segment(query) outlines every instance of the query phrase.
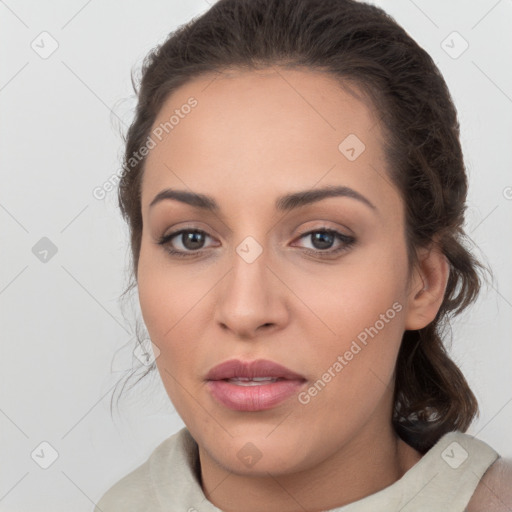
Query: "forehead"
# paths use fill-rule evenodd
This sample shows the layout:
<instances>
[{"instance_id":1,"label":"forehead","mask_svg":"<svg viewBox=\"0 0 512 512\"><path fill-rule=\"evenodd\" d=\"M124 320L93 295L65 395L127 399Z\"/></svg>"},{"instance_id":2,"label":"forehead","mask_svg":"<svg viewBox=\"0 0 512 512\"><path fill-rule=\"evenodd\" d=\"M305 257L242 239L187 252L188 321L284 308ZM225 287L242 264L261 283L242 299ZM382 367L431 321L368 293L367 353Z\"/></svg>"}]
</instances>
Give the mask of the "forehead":
<instances>
[{"instance_id":1,"label":"forehead","mask_svg":"<svg viewBox=\"0 0 512 512\"><path fill-rule=\"evenodd\" d=\"M344 185L359 189L364 194L375 196L387 182L383 141L377 114L372 104L353 86L348 89L326 73L278 68L261 71L236 71L202 76L180 87L166 100L155 121L150 135L155 143L147 157L142 188L142 208L146 208L153 197L163 188L177 188L212 194L228 190L246 203L259 197L274 197L282 193L314 187L316 182L320 185Z\"/></svg>"}]
</instances>

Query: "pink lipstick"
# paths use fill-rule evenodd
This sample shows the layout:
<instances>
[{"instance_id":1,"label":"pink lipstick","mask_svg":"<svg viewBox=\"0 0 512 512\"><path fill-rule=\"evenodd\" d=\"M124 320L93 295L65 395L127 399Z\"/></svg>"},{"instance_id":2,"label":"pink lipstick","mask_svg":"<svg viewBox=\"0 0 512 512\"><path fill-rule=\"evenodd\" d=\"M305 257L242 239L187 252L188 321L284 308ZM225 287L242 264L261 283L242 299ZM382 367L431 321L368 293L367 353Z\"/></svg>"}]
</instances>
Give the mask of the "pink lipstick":
<instances>
[{"instance_id":1,"label":"pink lipstick","mask_svg":"<svg viewBox=\"0 0 512 512\"><path fill-rule=\"evenodd\" d=\"M239 411L260 411L275 407L296 393L304 386L306 379L302 376L277 363L267 360L257 360L245 362L240 360L233 359L220 364L211 369L206 376L208 388L214 398L221 404L231 409Z\"/></svg>"}]
</instances>

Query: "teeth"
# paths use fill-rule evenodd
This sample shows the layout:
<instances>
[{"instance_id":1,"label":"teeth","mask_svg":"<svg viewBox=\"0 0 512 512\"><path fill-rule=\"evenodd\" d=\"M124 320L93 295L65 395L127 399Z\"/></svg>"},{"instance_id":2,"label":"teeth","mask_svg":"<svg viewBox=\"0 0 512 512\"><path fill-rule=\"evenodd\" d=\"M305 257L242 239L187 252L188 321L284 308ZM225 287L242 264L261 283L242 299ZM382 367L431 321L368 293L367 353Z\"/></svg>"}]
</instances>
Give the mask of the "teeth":
<instances>
[{"instance_id":1,"label":"teeth","mask_svg":"<svg viewBox=\"0 0 512 512\"><path fill-rule=\"evenodd\" d=\"M246 386L254 386L261 385L267 383L271 383L276 382L279 378L263 377L256 377L251 379L249 378L231 378L226 380L229 382L237 385Z\"/></svg>"},{"instance_id":2,"label":"teeth","mask_svg":"<svg viewBox=\"0 0 512 512\"><path fill-rule=\"evenodd\" d=\"M267 377L260 377L250 378L241 377L237 378L232 378L227 380L234 381L273 381L277 380L277 378Z\"/></svg>"}]
</instances>

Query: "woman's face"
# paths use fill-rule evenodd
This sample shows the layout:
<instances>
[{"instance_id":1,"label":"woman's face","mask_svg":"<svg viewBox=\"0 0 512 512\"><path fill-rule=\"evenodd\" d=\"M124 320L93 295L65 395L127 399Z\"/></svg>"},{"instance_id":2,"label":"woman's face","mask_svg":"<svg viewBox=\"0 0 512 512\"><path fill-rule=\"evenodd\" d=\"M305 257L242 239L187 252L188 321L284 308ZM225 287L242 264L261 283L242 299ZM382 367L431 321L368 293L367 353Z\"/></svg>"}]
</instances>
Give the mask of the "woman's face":
<instances>
[{"instance_id":1,"label":"woman's face","mask_svg":"<svg viewBox=\"0 0 512 512\"><path fill-rule=\"evenodd\" d=\"M374 439L389 428L392 400L394 368L403 332L408 328L408 290L403 201L387 175L381 131L376 117L367 105L345 91L330 77L316 72L280 69L200 78L181 87L168 99L153 126L142 186L143 231L138 272L138 290L143 317L152 341L161 351L156 363L168 395L205 456L230 471L249 474L282 473L304 470L322 461L353 439ZM221 373L210 381L207 376L215 366L235 358L244 362L267 360L286 367L292 373L268 372L257 366L252 374ZM205 196L217 207L211 211L199 199L188 202L167 197L152 203L157 195L166 189ZM238 376L267 377L264 381L224 380ZM339 196L319 193L328 187L339 188Z\"/></svg>"}]
</instances>

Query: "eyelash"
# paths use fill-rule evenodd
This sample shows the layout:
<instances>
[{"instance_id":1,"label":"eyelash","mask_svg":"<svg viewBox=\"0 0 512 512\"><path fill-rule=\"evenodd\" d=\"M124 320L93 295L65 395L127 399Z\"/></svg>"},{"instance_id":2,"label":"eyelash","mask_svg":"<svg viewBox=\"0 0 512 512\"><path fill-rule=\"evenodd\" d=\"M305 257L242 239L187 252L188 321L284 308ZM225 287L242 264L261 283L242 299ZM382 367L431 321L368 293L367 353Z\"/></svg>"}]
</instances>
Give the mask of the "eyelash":
<instances>
[{"instance_id":1,"label":"eyelash","mask_svg":"<svg viewBox=\"0 0 512 512\"><path fill-rule=\"evenodd\" d=\"M355 244L356 240L354 237L346 235L337 231L337 230L322 227L304 233L298 237L300 239L315 233L325 233L333 235L344 244L335 250L304 249L306 253L321 257L329 257L346 252ZM197 229L182 229L163 236L158 240L157 244L163 246L166 252L167 252L172 256L183 258L191 258L198 257L203 249L199 249L195 251L179 251L171 248L169 242L175 237L184 233L197 233L209 236L207 232Z\"/></svg>"}]
</instances>

